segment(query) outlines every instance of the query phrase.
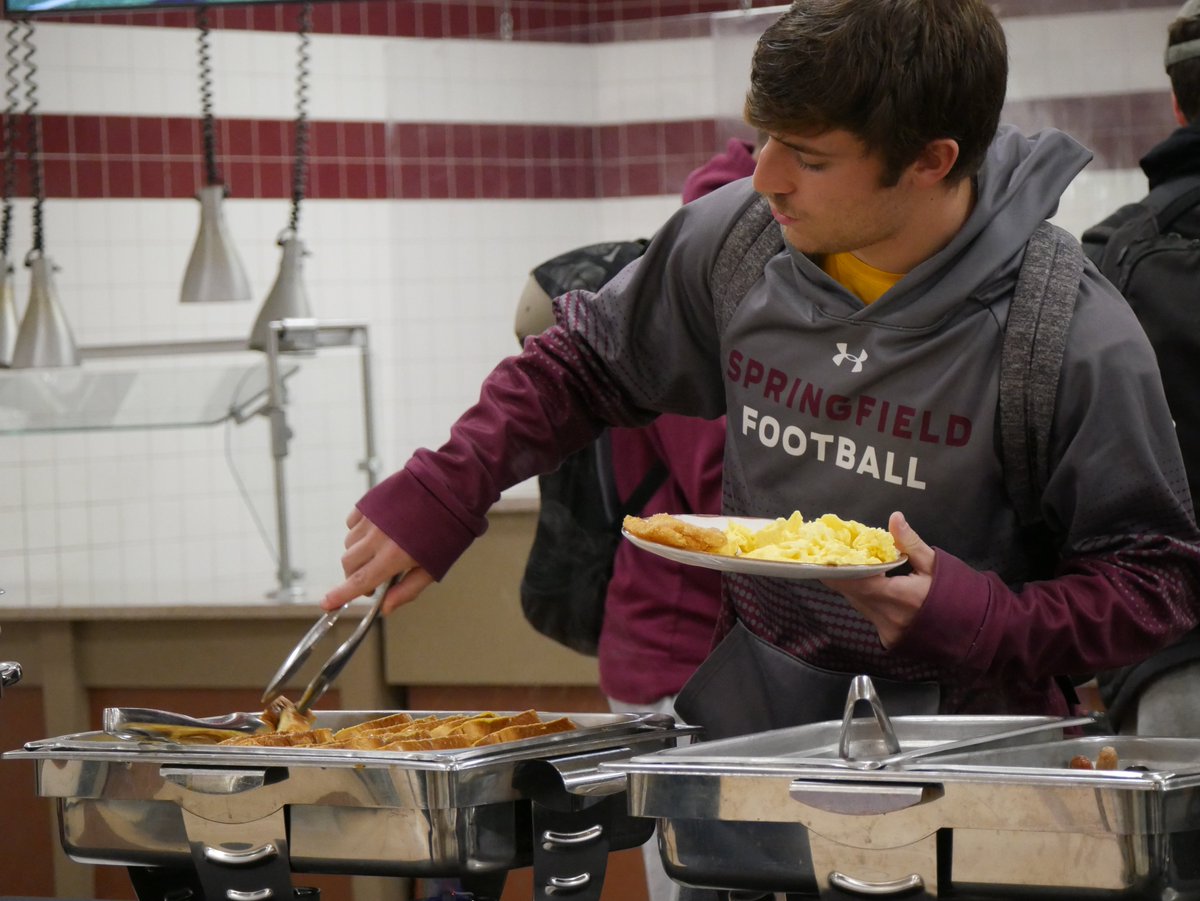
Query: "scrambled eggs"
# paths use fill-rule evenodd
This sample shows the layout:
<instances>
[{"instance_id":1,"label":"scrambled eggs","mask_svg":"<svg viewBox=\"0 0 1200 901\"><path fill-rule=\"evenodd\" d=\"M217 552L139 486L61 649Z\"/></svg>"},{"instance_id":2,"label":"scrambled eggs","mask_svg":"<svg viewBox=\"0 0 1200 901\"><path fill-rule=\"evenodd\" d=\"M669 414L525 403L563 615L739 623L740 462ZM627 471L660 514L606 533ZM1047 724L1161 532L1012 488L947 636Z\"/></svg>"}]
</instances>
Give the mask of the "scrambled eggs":
<instances>
[{"instance_id":1,"label":"scrambled eggs","mask_svg":"<svg viewBox=\"0 0 1200 901\"><path fill-rule=\"evenodd\" d=\"M867 526L856 521L846 521L833 514L826 514L813 521L806 521L798 510L786 518L779 518L755 532L736 522L730 522L725 530L727 542L718 552L725 555L767 560L796 562L818 565L867 565L894 562L899 555L891 535L887 530Z\"/></svg>"}]
</instances>

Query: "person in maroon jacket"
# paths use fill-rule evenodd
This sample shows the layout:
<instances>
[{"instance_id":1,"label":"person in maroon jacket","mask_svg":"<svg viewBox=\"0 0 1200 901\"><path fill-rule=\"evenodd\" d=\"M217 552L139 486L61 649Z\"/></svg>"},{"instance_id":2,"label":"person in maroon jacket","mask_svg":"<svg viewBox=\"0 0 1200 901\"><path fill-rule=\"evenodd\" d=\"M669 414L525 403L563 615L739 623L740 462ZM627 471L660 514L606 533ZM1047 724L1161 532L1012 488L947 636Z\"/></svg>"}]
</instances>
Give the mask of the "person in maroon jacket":
<instances>
[{"instance_id":1,"label":"person in maroon jacket","mask_svg":"<svg viewBox=\"0 0 1200 901\"><path fill-rule=\"evenodd\" d=\"M720 575L715 571L687 566L639 551L624 541L618 547L606 596L604 624L598 647L600 686L614 710L660 711L674 715L673 698L712 648L714 627L720 603ZM614 428L609 431L617 496L630 498L648 472L659 460L667 466L666 479L638 513L721 513L721 474L724 445L724 417L712 420L666 414L644 428ZM685 204L733 181L753 175L755 147L751 142L731 137L723 151L689 174L681 192ZM514 328L519 342L555 324L550 297L532 275L521 297Z\"/></svg>"},{"instance_id":2,"label":"person in maroon jacket","mask_svg":"<svg viewBox=\"0 0 1200 901\"><path fill-rule=\"evenodd\" d=\"M606 600L606 615L599 646L600 685L614 710L657 710L674 715L673 698L710 651L720 602L720 574L715 571L680 564L640 551L628 541L619 544ZM619 496L628 497L657 459L669 467L666 481L647 503L642 513L721 513L721 476L725 421L665 414L642 429L614 429L611 433L614 471ZM754 174L754 144L732 137L725 150L689 174L681 195L685 204L727 183Z\"/></svg>"},{"instance_id":3,"label":"person in maroon jacket","mask_svg":"<svg viewBox=\"0 0 1200 901\"><path fill-rule=\"evenodd\" d=\"M640 551L628 541L618 545L605 598L605 614L597 652L601 689L614 712L660 712L675 716L674 697L711 650L720 606L721 578L717 571L682 564ZM721 508L725 419L708 420L665 413L646 427L609 429L613 471L618 497L629 498L658 460L668 467L665 480L638 513L645 516L656 512L720 514ZM688 175L681 195L685 204L727 183L753 174L755 145L732 137L724 150ZM515 328L519 342L555 324L550 298L532 276L521 298ZM670 901L679 897L679 886L666 875L654 840L642 847L650 901Z\"/></svg>"}]
</instances>

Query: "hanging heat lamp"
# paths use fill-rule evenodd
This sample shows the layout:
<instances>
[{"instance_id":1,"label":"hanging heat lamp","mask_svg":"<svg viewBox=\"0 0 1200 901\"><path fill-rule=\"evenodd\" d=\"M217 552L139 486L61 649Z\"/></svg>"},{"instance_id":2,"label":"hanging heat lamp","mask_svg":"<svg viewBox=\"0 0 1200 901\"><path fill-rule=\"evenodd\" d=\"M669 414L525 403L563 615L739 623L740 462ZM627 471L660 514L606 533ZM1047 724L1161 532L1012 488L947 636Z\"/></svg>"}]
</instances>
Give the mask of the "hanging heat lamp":
<instances>
[{"instance_id":1,"label":"hanging heat lamp","mask_svg":"<svg viewBox=\"0 0 1200 901\"><path fill-rule=\"evenodd\" d=\"M212 109L212 76L209 49L208 9L202 5L197 11L198 40L202 114L202 127L206 180L197 197L200 204L200 226L185 272L180 298L183 303L242 301L251 298L249 282L227 226L222 206L228 192L216 165L216 132Z\"/></svg>"},{"instance_id":2,"label":"hanging heat lamp","mask_svg":"<svg viewBox=\"0 0 1200 901\"><path fill-rule=\"evenodd\" d=\"M4 117L3 207L0 217L0 368L11 367L19 326L19 321L14 286L14 270L10 260L11 229L15 186L17 123L17 95L19 83L15 75L19 67L17 56L17 22L13 21L8 29L6 58L8 65L6 72L7 87L6 96L8 100Z\"/></svg>"},{"instance_id":3,"label":"hanging heat lamp","mask_svg":"<svg viewBox=\"0 0 1200 901\"><path fill-rule=\"evenodd\" d=\"M280 266L276 279L254 322L249 341L249 348L257 350L267 350L270 322L287 319L308 318L312 316L308 295L303 282L303 258L308 254L299 236L300 209L304 194L308 137L307 102L309 51L311 24L311 2L304 2L300 14L297 83L297 110L291 208L288 224L275 240L282 250Z\"/></svg>"},{"instance_id":4,"label":"hanging heat lamp","mask_svg":"<svg viewBox=\"0 0 1200 901\"><path fill-rule=\"evenodd\" d=\"M31 270L29 301L19 328L11 362L11 368L52 367L76 366L80 363L75 343L60 302L54 280L55 265L45 252L43 219L44 185L41 154L40 121L37 112L33 33L33 24L26 19L22 39L25 49L26 85L28 132L28 159L33 200L33 245L24 262Z\"/></svg>"}]
</instances>

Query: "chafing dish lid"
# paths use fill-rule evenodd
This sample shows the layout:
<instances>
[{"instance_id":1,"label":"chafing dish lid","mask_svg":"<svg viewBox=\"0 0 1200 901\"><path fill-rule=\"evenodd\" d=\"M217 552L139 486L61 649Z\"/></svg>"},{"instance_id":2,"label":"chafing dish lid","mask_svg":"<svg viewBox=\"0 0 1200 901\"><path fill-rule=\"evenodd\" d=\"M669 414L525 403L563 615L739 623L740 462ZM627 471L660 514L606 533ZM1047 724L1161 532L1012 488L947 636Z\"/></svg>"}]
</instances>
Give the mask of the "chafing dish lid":
<instances>
[{"instance_id":1,"label":"chafing dish lid","mask_svg":"<svg viewBox=\"0 0 1200 901\"><path fill-rule=\"evenodd\" d=\"M944 781L1027 781L1124 783L1150 788L1168 782L1182 784L1200 781L1200 739L1101 735L1065 736L1060 724L1072 721L1048 717L964 716L911 716L891 719L902 748L924 748L928 754L879 769L851 766L838 754L842 722L832 721L667 749L601 765L632 774L782 775L787 777L846 780L910 781L921 776ZM1078 755L1095 761L1104 746L1115 749L1119 764L1114 770L1072 769L1069 761ZM855 747L864 755L884 750L878 739L871 739L869 730ZM978 740L964 750L951 750L965 740ZM1022 727L1041 727L1012 737Z\"/></svg>"}]
</instances>

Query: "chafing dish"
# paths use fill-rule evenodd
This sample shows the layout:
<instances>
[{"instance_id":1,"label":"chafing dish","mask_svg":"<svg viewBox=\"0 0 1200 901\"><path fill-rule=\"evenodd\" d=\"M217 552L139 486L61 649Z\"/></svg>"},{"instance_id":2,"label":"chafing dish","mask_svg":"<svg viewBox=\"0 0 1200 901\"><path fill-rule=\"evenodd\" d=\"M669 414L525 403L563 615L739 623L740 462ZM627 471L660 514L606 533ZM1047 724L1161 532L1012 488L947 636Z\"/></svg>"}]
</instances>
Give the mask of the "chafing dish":
<instances>
[{"instance_id":1,"label":"chafing dish","mask_svg":"<svg viewBox=\"0 0 1200 901\"><path fill-rule=\"evenodd\" d=\"M1200 899L1200 740L1071 733L1072 721L1041 717L916 716L872 719L852 717L849 702L845 719L652 752L601 767L626 774L630 813L659 821L659 851L670 877L687 885L737 891L791 893L810 897L885 896L913 893L960 898ZM1117 770L1070 769L1069 761L1078 754L1095 761L1103 745L1116 749Z\"/></svg>"},{"instance_id":2,"label":"chafing dish","mask_svg":"<svg viewBox=\"0 0 1200 901\"><path fill-rule=\"evenodd\" d=\"M57 799L61 839L68 856L83 863L127 865L140 899L163 898L173 887L195 889L206 899L291 897L293 872L461 878L480 897L498 897L509 869L533 865L535 884L547 893L570 890L573 898L599 898L608 851L640 845L652 835L654 822L628 815L623 780L599 769L599 764L671 746L690 729L677 727L671 718L652 714L542 713L543 719L567 715L580 727L572 731L471 749L403 753L313 748L236 747L122 739L104 732L88 732L31 742L4 759L34 759L38 794ZM340 729L395 711L316 711L316 726ZM444 716L465 711L410 711L414 717Z\"/></svg>"}]
</instances>

